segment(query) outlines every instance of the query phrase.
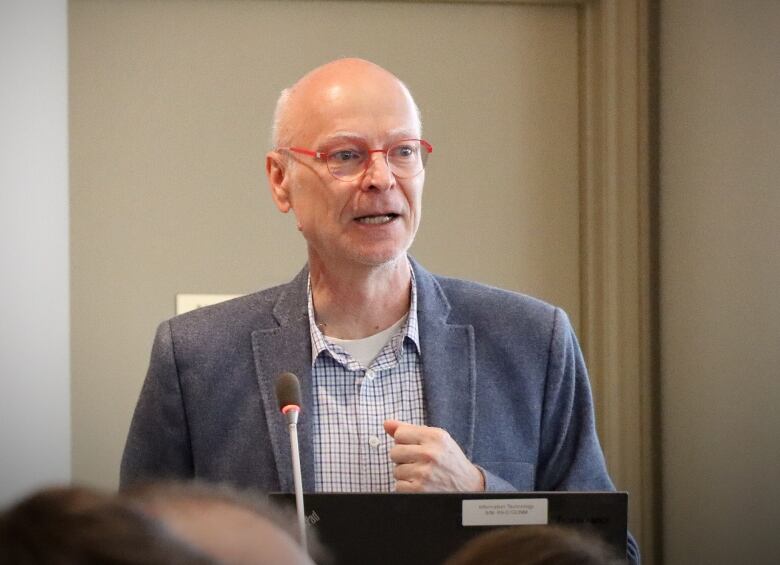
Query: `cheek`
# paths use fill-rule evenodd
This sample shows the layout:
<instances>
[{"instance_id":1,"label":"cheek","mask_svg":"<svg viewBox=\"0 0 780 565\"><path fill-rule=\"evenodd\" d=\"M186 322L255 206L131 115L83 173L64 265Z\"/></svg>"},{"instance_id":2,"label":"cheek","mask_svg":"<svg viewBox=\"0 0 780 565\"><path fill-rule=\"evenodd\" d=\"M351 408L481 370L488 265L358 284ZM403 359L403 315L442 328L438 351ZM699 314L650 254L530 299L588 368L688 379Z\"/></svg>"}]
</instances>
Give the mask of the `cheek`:
<instances>
[{"instance_id":1,"label":"cheek","mask_svg":"<svg viewBox=\"0 0 780 565\"><path fill-rule=\"evenodd\" d=\"M348 194L343 191L339 192L331 190L324 186L310 187L303 198L299 196L297 203L293 209L299 228L311 233L318 232L323 233L340 229L339 226L351 219L353 206Z\"/></svg>"},{"instance_id":2,"label":"cheek","mask_svg":"<svg viewBox=\"0 0 780 565\"><path fill-rule=\"evenodd\" d=\"M405 192L408 203L413 214L419 216L421 212L423 191L423 185L421 182L408 186Z\"/></svg>"},{"instance_id":3,"label":"cheek","mask_svg":"<svg viewBox=\"0 0 780 565\"><path fill-rule=\"evenodd\" d=\"M325 192L317 179L307 178L297 178L291 188L290 193L290 201L292 209L299 221L315 219L326 205Z\"/></svg>"}]
</instances>

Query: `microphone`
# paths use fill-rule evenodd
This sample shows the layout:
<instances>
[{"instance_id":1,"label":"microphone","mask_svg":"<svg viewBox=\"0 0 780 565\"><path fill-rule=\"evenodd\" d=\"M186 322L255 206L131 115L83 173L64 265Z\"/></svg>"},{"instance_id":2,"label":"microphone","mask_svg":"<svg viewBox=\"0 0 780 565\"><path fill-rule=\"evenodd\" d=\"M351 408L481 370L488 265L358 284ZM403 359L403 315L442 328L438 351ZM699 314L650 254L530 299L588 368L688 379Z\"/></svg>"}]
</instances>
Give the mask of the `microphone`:
<instances>
[{"instance_id":1,"label":"microphone","mask_svg":"<svg viewBox=\"0 0 780 565\"><path fill-rule=\"evenodd\" d=\"M275 391L280 409L286 418L290 437L293 471L294 488L297 514L300 531L302 548L307 552L306 523L303 499L302 478L300 462L300 455L298 441L297 426L301 402L300 384L297 376L289 372L284 372L277 377Z\"/></svg>"}]
</instances>

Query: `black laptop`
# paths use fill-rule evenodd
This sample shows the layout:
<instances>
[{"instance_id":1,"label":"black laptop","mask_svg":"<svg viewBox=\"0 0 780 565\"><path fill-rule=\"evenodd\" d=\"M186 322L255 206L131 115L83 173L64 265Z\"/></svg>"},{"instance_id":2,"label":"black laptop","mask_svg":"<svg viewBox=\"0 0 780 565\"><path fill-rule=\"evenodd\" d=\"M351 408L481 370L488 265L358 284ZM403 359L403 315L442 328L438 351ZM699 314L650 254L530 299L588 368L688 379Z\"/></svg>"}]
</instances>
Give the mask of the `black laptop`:
<instances>
[{"instance_id":1,"label":"black laptop","mask_svg":"<svg viewBox=\"0 0 780 565\"><path fill-rule=\"evenodd\" d=\"M333 565L373 564L380 565L438 565L471 538L490 529L528 525L561 524L583 529L601 537L621 555L625 555L627 538L627 492L526 492L516 493L356 494L328 493L304 494L305 511L310 527L316 531L320 541L333 554ZM294 496L290 494L271 494L273 500L294 507Z\"/></svg>"}]
</instances>

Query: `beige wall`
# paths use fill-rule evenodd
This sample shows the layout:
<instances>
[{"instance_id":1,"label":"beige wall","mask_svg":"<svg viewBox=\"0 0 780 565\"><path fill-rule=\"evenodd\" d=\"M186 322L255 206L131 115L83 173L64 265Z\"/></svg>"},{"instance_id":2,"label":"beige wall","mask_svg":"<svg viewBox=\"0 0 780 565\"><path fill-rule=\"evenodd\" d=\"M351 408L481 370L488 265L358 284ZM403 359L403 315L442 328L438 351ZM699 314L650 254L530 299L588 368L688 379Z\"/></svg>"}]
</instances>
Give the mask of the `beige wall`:
<instances>
[{"instance_id":1,"label":"beige wall","mask_svg":"<svg viewBox=\"0 0 780 565\"><path fill-rule=\"evenodd\" d=\"M780 556L780 347L780 7L779 1L665 0L661 12L661 282L663 467L665 556L667 565L758 563L777 563Z\"/></svg>"}]
</instances>

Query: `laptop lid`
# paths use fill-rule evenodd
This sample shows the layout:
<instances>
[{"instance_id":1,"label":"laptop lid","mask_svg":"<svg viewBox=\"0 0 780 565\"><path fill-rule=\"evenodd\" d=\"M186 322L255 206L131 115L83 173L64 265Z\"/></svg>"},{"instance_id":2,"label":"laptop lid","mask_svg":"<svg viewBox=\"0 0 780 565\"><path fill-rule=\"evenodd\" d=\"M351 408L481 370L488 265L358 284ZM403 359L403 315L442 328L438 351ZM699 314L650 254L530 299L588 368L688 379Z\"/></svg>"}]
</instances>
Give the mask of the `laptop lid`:
<instances>
[{"instance_id":1,"label":"laptop lid","mask_svg":"<svg viewBox=\"0 0 780 565\"><path fill-rule=\"evenodd\" d=\"M471 538L488 530L510 526L559 524L587 530L601 537L621 555L625 555L627 538L627 492L526 492L522 493L438 493L412 494L378 493L310 493L304 495L304 505L308 523L331 553L336 565L367 564L435 565L441 563ZM294 495L285 493L270 495L273 500L294 507Z\"/></svg>"}]
</instances>

